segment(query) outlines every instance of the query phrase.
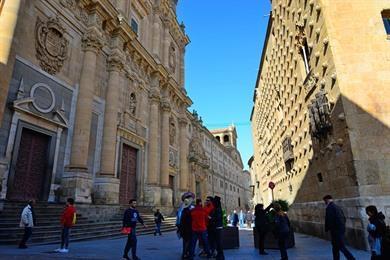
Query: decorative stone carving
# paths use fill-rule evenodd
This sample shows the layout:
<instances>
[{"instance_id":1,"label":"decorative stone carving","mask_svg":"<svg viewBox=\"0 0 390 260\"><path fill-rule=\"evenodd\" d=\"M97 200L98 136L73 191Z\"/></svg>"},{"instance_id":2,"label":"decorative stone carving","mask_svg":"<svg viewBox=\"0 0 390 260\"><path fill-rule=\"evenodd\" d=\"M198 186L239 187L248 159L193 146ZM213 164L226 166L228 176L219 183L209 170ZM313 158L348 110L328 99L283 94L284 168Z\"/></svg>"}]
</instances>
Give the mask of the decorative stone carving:
<instances>
[{"instance_id":1,"label":"decorative stone carving","mask_svg":"<svg viewBox=\"0 0 390 260\"><path fill-rule=\"evenodd\" d=\"M102 35L100 31L95 27L90 27L84 35L82 39L82 47L84 51L91 51L98 52L102 47Z\"/></svg>"},{"instance_id":2,"label":"decorative stone carving","mask_svg":"<svg viewBox=\"0 0 390 260\"><path fill-rule=\"evenodd\" d=\"M169 166L175 168L177 168L178 164L177 161L178 163L178 155L177 151L171 148L169 150Z\"/></svg>"},{"instance_id":3,"label":"decorative stone carving","mask_svg":"<svg viewBox=\"0 0 390 260\"><path fill-rule=\"evenodd\" d=\"M82 22L82 23L86 25L88 22L88 15L85 9L83 9L80 5L76 3L76 0L60 0L61 5L69 9L74 14L75 18Z\"/></svg>"},{"instance_id":4,"label":"decorative stone carving","mask_svg":"<svg viewBox=\"0 0 390 260\"><path fill-rule=\"evenodd\" d=\"M170 121L169 124L170 124L169 129L169 142L172 147L175 143L176 135L176 126L173 118L171 117L169 121Z\"/></svg>"},{"instance_id":5,"label":"decorative stone carving","mask_svg":"<svg viewBox=\"0 0 390 260\"><path fill-rule=\"evenodd\" d=\"M56 102L55 101L55 97L54 93L49 86L43 83L38 83L34 85L33 85L30 92L30 96L32 99L32 103L35 109L42 113L48 113L52 111L55 106Z\"/></svg>"},{"instance_id":6,"label":"decorative stone carving","mask_svg":"<svg viewBox=\"0 0 390 260\"><path fill-rule=\"evenodd\" d=\"M306 96L306 99L308 99L308 98L315 88L316 85L318 81L318 79L311 71L307 76L303 84Z\"/></svg>"},{"instance_id":7,"label":"decorative stone carving","mask_svg":"<svg viewBox=\"0 0 390 260\"><path fill-rule=\"evenodd\" d=\"M125 59L123 53L120 51L115 49L108 58L107 61L108 72L114 70L119 71L123 68Z\"/></svg>"},{"instance_id":8,"label":"decorative stone carving","mask_svg":"<svg viewBox=\"0 0 390 260\"><path fill-rule=\"evenodd\" d=\"M203 147L200 135L200 133L198 133L199 129L194 129L193 136L191 141L189 145L189 160L190 162L195 164L202 168L206 169L209 168L210 164Z\"/></svg>"},{"instance_id":9,"label":"decorative stone carving","mask_svg":"<svg viewBox=\"0 0 390 260\"><path fill-rule=\"evenodd\" d=\"M315 98L308 107L309 111L310 127L310 131L311 135L315 137L320 138L327 135L330 130L332 126L330 118L330 112L329 103L324 90L320 90L315 96Z\"/></svg>"},{"instance_id":10,"label":"decorative stone carving","mask_svg":"<svg viewBox=\"0 0 390 260\"><path fill-rule=\"evenodd\" d=\"M58 18L50 18L47 22L42 21L38 16L37 18L35 31L36 41L35 39L36 55L37 59L40 61L40 65L42 69L51 74L55 74L60 70L63 65L63 63L67 56L68 48L68 40L64 36L65 32L65 28L61 24Z\"/></svg>"},{"instance_id":11,"label":"decorative stone carving","mask_svg":"<svg viewBox=\"0 0 390 260\"><path fill-rule=\"evenodd\" d=\"M129 104L129 109L130 113L132 116L136 116L136 112L137 102L136 95L135 93L131 93L130 95Z\"/></svg>"},{"instance_id":12,"label":"decorative stone carving","mask_svg":"<svg viewBox=\"0 0 390 260\"><path fill-rule=\"evenodd\" d=\"M176 50L173 44L171 42L171 44L169 48L169 68L172 73L175 73L176 69Z\"/></svg>"}]
</instances>

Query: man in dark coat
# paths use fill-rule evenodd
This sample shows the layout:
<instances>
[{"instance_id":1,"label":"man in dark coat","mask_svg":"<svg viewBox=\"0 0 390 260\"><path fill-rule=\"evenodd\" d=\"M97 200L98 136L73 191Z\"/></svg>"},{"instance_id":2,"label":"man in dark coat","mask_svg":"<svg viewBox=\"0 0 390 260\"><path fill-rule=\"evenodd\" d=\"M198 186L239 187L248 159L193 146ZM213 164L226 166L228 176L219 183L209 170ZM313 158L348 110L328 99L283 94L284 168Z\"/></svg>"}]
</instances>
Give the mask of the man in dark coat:
<instances>
[{"instance_id":1,"label":"man in dark coat","mask_svg":"<svg viewBox=\"0 0 390 260\"><path fill-rule=\"evenodd\" d=\"M162 235L161 231L161 227L162 221L164 221L165 220L159 209L158 208L154 214L155 228L154 236L156 236L156 234Z\"/></svg>"},{"instance_id":2,"label":"man in dark coat","mask_svg":"<svg viewBox=\"0 0 390 260\"><path fill-rule=\"evenodd\" d=\"M136 209L136 207L137 203L135 199L131 199L129 202L130 206L125 212L123 218L123 227L130 227L131 231L128 235L128 237L123 256L124 259L131 259L128 257L128 253L131 247L132 250L132 260L137 260L141 259L136 255L137 242L136 231L136 226L137 222L140 222L145 228L147 227Z\"/></svg>"},{"instance_id":3,"label":"man in dark coat","mask_svg":"<svg viewBox=\"0 0 390 260\"><path fill-rule=\"evenodd\" d=\"M265 252L264 247L264 241L267 231L268 233L268 229L267 227L269 223L266 215L268 211L272 208L273 204L270 204L265 210L263 204L257 204L255 207L255 227L258 234L258 242L259 254L261 255L265 255L269 254Z\"/></svg>"},{"instance_id":4,"label":"man in dark coat","mask_svg":"<svg viewBox=\"0 0 390 260\"><path fill-rule=\"evenodd\" d=\"M346 218L341 208L334 203L331 195L327 195L323 197L323 199L326 205L325 230L326 232L330 231L332 247L333 257L334 260L340 260L340 250L348 260L355 260L354 256L350 252L345 245L344 239Z\"/></svg>"}]
</instances>

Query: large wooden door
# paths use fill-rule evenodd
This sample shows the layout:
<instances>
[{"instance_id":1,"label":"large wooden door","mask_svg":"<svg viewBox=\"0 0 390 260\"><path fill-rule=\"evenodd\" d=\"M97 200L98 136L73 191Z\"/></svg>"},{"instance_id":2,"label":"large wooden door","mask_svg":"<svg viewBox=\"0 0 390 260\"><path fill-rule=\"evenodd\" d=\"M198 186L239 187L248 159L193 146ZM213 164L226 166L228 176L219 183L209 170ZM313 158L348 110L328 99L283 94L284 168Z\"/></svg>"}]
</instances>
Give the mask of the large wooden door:
<instances>
[{"instance_id":1,"label":"large wooden door","mask_svg":"<svg viewBox=\"0 0 390 260\"><path fill-rule=\"evenodd\" d=\"M122 153L121 166L120 177L120 181L119 200L120 204L125 204L127 205L130 199L136 199L136 191L137 185L136 181L137 161L137 149L134 148L127 145L123 144Z\"/></svg>"},{"instance_id":2,"label":"large wooden door","mask_svg":"<svg viewBox=\"0 0 390 260\"><path fill-rule=\"evenodd\" d=\"M42 200L44 189L45 180L51 176L47 176L48 154L50 137L44 134L25 128L22 131L19 148L13 180L13 182L7 197L11 200L24 201L31 199Z\"/></svg>"}]
</instances>

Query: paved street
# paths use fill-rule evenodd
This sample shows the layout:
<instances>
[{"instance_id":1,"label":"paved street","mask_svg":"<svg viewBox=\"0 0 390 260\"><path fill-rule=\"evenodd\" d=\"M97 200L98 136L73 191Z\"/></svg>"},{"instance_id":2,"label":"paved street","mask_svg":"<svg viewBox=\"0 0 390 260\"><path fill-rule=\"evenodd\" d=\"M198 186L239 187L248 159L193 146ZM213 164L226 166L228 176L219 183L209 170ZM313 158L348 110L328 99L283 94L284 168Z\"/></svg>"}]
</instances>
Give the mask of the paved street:
<instances>
[{"instance_id":1,"label":"paved street","mask_svg":"<svg viewBox=\"0 0 390 260\"><path fill-rule=\"evenodd\" d=\"M120 239L110 239L80 242L71 244L69 254L64 254L54 253L53 250L57 248L56 245L33 246L25 250L20 250L13 247L5 246L0 246L0 259L120 259L125 242L125 238ZM141 259L180 259L181 243L177 238L175 232L170 232L160 237L156 237L148 235L138 237L138 254ZM307 260L331 260L331 248L329 242L316 238L301 234L296 234L296 247L288 251L290 259ZM253 247L252 233L248 230L240 230L240 241L241 245L239 249L225 251L226 259L259 259L258 253ZM369 259L369 253L358 250L352 250L357 260ZM278 250L268 250L270 255L261 258L267 260L280 259Z\"/></svg>"}]
</instances>

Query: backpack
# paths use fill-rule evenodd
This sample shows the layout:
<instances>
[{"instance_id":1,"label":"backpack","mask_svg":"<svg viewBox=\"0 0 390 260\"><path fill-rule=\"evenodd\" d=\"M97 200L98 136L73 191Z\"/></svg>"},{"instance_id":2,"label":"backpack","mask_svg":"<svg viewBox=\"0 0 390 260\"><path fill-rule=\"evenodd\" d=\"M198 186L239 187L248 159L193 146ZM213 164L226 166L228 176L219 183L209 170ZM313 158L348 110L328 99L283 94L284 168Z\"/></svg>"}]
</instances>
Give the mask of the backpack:
<instances>
[{"instance_id":1,"label":"backpack","mask_svg":"<svg viewBox=\"0 0 390 260\"><path fill-rule=\"evenodd\" d=\"M386 257L388 257L390 257L390 226L386 226L386 229L383 236L382 237L381 251L382 255L383 256L386 258L383 259L390 259Z\"/></svg>"}]
</instances>

